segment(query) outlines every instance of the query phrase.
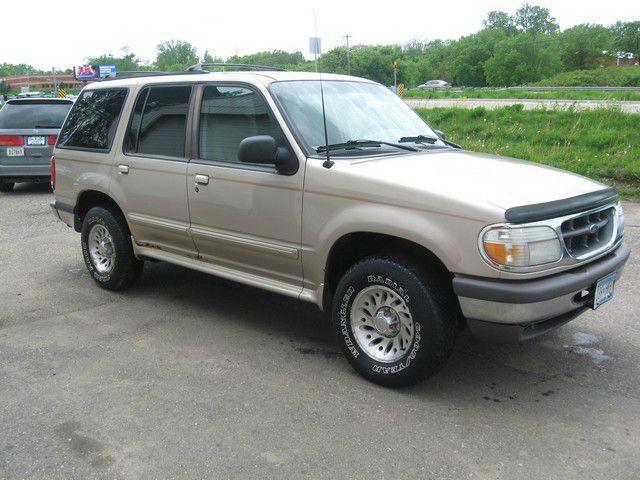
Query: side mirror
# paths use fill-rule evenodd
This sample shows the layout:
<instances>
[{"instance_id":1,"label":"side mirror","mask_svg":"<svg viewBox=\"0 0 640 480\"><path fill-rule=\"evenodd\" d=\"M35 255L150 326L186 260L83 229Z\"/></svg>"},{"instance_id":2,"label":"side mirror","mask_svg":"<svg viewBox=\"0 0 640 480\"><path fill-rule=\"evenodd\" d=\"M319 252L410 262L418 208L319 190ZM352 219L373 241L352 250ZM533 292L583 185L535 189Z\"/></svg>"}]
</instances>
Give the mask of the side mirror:
<instances>
[{"instance_id":1,"label":"side mirror","mask_svg":"<svg viewBox=\"0 0 640 480\"><path fill-rule=\"evenodd\" d=\"M446 139L446 135L442 131L438 130L434 130L437 135L442 139Z\"/></svg>"},{"instance_id":2,"label":"side mirror","mask_svg":"<svg viewBox=\"0 0 640 480\"><path fill-rule=\"evenodd\" d=\"M275 165L277 172L283 174L293 174L297 169L298 163L294 156L292 156L288 149L282 147L278 147L274 138L267 135L259 135L248 137L241 141L239 146L238 155L239 161L244 163L265 164L271 164Z\"/></svg>"}]
</instances>

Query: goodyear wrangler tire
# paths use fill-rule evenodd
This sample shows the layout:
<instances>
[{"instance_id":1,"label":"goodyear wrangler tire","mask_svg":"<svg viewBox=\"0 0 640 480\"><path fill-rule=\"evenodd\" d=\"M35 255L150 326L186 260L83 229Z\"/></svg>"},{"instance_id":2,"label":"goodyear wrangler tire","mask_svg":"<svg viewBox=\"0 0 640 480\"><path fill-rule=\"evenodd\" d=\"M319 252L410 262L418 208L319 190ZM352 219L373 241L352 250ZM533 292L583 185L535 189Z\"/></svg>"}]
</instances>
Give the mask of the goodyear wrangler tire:
<instances>
[{"instance_id":1,"label":"goodyear wrangler tire","mask_svg":"<svg viewBox=\"0 0 640 480\"><path fill-rule=\"evenodd\" d=\"M81 243L84 260L89 273L100 287L111 290L119 290L127 288L135 282L142 272L143 262L137 259L133 252L130 233L125 221L119 215L115 215L109 210L103 207L93 207L87 213L83 221L81 233Z\"/></svg>"},{"instance_id":2,"label":"goodyear wrangler tire","mask_svg":"<svg viewBox=\"0 0 640 480\"><path fill-rule=\"evenodd\" d=\"M383 257L372 257L361 261L348 270L339 282L333 300L332 312L333 322L346 356L354 369L367 379L381 385L393 387L407 386L417 383L434 374L448 359L454 344L458 323L448 290L410 262Z\"/></svg>"}]
</instances>

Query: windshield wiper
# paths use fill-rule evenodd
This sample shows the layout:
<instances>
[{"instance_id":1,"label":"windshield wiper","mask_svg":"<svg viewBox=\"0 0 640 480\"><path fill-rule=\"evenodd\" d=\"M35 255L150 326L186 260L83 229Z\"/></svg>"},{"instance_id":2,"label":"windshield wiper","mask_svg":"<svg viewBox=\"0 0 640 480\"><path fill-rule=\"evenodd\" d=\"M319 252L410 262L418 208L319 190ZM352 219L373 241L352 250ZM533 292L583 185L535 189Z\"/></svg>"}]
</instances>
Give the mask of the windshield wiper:
<instances>
[{"instance_id":1,"label":"windshield wiper","mask_svg":"<svg viewBox=\"0 0 640 480\"><path fill-rule=\"evenodd\" d=\"M40 128L60 128L60 126L52 125L35 125L34 129L35 127L36 129Z\"/></svg>"},{"instance_id":2,"label":"windshield wiper","mask_svg":"<svg viewBox=\"0 0 640 480\"><path fill-rule=\"evenodd\" d=\"M422 135L421 135L410 137L411 136L402 137L399 142L402 143L406 142L409 143L424 143L435 144L436 141L439 140L447 145L457 149L463 149L460 145L440 137L440 138Z\"/></svg>"},{"instance_id":3,"label":"windshield wiper","mask_svg":"<svg viewBox=\"0 0 640 480\"><path fill-rule=\"evenodd\" d=\"M374 140L366 140L349 140L345 142L319 146L316 148L316 152L319 153L329 151L345 149L355 149L361 147L379 147L382 145L391 146L399 149L416 152L419 149L409 146L396 143Z\"/></svg>"},{"instance_id":4,"label":"windshield wiper","mask_svg":"<svg viewBox=\"0 0 640 480\"><path fill-rule=\"evenodd\" d=\"M399 143L427 143L434 144L439 138L423 135L418 135L416 136L408 136L400 138Z\"/></svg>"}]
</instances>

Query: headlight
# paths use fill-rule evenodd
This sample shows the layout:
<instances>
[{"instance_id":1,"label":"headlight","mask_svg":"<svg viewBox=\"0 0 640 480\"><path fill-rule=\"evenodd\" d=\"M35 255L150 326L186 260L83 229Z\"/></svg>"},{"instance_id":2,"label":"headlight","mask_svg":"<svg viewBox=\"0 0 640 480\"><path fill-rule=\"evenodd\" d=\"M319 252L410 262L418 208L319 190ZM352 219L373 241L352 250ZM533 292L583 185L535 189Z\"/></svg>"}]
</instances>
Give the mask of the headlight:
<instances>
[{"instance_id":1,"label":"headlight","mask_svg":"<svg viewBox=\"0 0 640 480\"><path fill-rule=\"evenodd\" d=\"M620 237L623 235L624 229L624 213L623 208L621 203L619 203L618 206L618 225L617 236Z\"/></svg>"},{"instance_id":2,"label":"headlight","mask_svg":"<svg viewBox=\"0 0 640 480\"><path fill-rule=\"evenodd\" d=\"M480 245L485 258L493 266L507 270L513 268L531 267L556 262L562 258L562 249L560 241L554 229L548 226L514 227L501 225L485 228L481 234Z\"/></svg>"}]
</instances>

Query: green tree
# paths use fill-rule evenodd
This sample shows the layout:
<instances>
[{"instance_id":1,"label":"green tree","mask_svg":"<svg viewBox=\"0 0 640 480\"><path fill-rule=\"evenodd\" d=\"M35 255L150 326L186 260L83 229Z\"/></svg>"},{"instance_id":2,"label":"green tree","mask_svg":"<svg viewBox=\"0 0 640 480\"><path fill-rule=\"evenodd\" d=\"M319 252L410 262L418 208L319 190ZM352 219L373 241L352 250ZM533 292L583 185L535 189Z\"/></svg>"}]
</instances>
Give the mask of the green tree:
<instances>
[{"instance_id":1,"label":"green tree","mask_svg":"<svg viewBox=\"0 0 640 480\"><path fill-rule=\"evenodd\" d=\"M85 58L85 62L90 65L115 64L117 71L134 71L140 69L140 60L126 47L122 47L122 56L116 56L109 54L104 54L97 57L89 57Z\"/></svg>"},{"instance_id":2,"label":"green tree","mask_svg":"<svg viewBox=\"0 0 640 480\"><path fill-rule=\"evenodd\" d=\"M613 49L613 35L611 30L601 25L589 24L581 24L568 29L560 33L558 41L560 46L562 63L565 70L573 70L594 68L600 65L603 51Z\"/></svg>"},{"instance_id":3,"label":"green tree","mask_svg":"<svg viewBox=\"0 0 640 480\"><path fill-rule=\"evenodd\" d=\"M636 57L640 57L640 21L623 22L619 21L611 27L612 28L614 39L614 44L617 51L624 52L632 52Z\"/></svg>"},{"instance_id":4,"label":"green tree","mask_svg":"<svg viewBox=\"0 0 640 480\"><path fill-rule=\"evenodd\" d=\"M485 18L482 23L487 28L499 30L511 35L517 33L517 29L514 18L506 12L500 11L491 11Z\"/></svg>"},{"instance_id":5,"label":"green tree","mask_svg":"<svg viewBox=\"0 0 640 480\"><path fill-rule=\"evenodd\" d=\"M497 43L503 40L507 35L504 30L500 29L487 28L477 33L465 37L464 36L450 46L451 53L450 62L451 76L449 80L456 85L480 87L487 85L485 73L485 63L492 57Z\"/></svg>"},{"instance_id":6,"label":"green tree","mask_svg":"<svg viewBox=\"0 0 640 480\"><path fill-rule=\"evenodd\" d=\"M559 28L555 18L551 16L549 9L543 7L524 4L517 10L513 21L520 31L534 35L541 34L552 34L557 32Z\"/></svg>"},{"instance_id":7,"label":"green tree","mask_svg":"<svg viewBox=\"0 0 640 480\"><path fill-rule=\"evenodd\" d=\"M189 42L181 40L171 40L158 45L156 48L157 56L155 62L155 67L162 71L179 71L184 70L189 66L198 63L198 57L195 48Z\"/></svg>"},{"instance_id":8,"label":"green tree","mask_svg":"<svg viewBox=\"0 0 640 480\"><path fill-rule=\"evenodd\" d=\"M497 44L493 56L485 64L485 73L488 85L495 86L513 86L540 80L559 72L561 63L559 50L555 44L548 42L540 47L530 33L522 33L515 36L505 38Z\"/></svg>"}]
</instances>

